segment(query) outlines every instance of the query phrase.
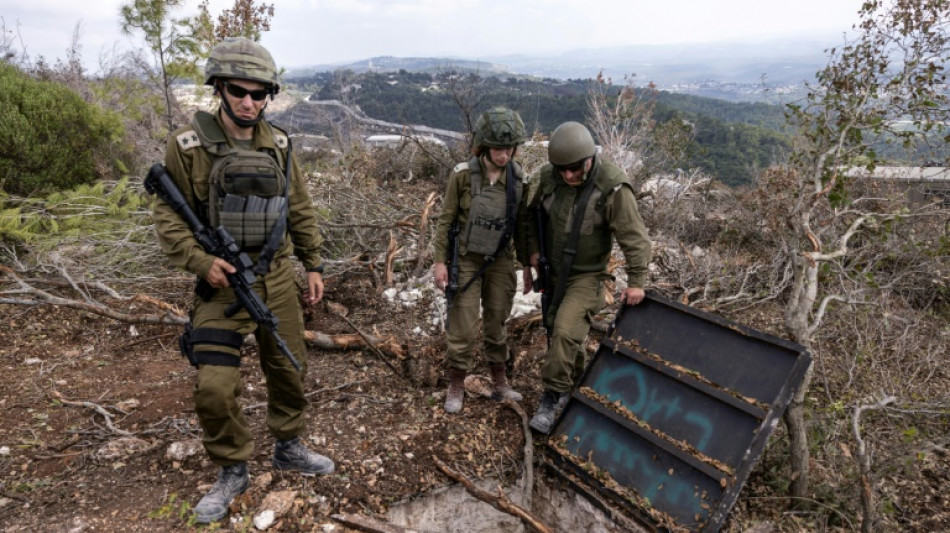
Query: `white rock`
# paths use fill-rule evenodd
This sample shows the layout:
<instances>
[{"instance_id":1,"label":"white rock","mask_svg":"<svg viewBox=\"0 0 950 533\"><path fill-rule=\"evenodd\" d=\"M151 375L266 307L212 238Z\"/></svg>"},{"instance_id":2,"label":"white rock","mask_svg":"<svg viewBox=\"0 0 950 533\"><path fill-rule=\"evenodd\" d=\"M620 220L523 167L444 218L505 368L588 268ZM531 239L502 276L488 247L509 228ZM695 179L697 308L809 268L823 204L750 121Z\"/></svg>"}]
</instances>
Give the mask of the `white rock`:
<instances>
[{"instance_id":1,"label":"white rock","mask_svg":"<svg viewBox=\"0 0 950 533\"><path fill-rule=\"evenodd\" d=\"M255 527L259 530L266 530L274 524L275 520L275 515L274 511L270 510L265 510L254 517L253 522Z\"/></svg>"},{"instance_id":2,"label":"white rock","mask_svg":"<svg viewBox=\"0 0 950 533\"><path fill-rule=\"evenodd\" d=\"M0 455L5 456L6 456L10 455L11 451L11 450L9 446L3 446L1 447L0 448Z\"/></svg>"},{"instance_id":3,"label":"white rock","mask_svg":"<svg viewBox=\"0 0 950 533\"><path fill-rule=\"evenodd\" d=\"M175 461L183 461L187 458L198 454L203 448L200 440L196 439L184 441L178 441L170 444L166 451L166 458Z\"/></svg>"}]
</instances>

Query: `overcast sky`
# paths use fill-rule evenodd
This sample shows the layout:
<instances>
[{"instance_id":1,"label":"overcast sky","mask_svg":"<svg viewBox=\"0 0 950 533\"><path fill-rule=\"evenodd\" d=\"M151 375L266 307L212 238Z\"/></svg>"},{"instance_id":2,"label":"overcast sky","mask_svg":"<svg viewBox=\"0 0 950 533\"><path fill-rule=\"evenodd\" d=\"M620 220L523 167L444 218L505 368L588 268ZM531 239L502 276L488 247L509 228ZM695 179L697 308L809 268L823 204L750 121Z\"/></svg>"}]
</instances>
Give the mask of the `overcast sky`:
<instances>
[{"instance_id":1,"label":"overcast sky","mask_svg":"<svg viewBox=\"0 0 950 533\"><path fill-rule=\"evenodd\" d=\"M271 31L266 33L261 42L270 49L279 66L287 68L326 63L334 63L387 55L402 57L430 56L475 59L514 53L551 54L583 48L632 44L659 44L759 40L763 38L813 35L816 31L837 37L852 28L863 0L272 0L275 10ZM90 71L96 71L101 55L144 45L140 36L125 37L120 30L119 7L132 0L0 0L0 12L8 38L15 37L18 52L23 45L34 60L41 55L51 61L64 57L78 23L84 63ZM173 16L182 17L196 14L200 0L186 0ZM210 0L213 15L233 5L233 0Z\"/></svg>"}]
</instances>

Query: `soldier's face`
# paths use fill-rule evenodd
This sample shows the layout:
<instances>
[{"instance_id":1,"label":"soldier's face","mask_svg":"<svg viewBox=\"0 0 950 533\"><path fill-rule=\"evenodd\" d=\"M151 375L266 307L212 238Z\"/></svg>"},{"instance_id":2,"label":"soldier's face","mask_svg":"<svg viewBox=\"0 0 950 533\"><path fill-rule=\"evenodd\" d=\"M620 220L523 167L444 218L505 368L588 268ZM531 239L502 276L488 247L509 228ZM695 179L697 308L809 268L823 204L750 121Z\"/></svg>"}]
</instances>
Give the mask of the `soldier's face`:
<instances>
[{"instance_id":1,"label":"soldier's face","mask_svg":"<svg viewBox=\"0 0 950 533\"><path fill-rule=\"evenodd\" d=\"M237 79L230 79L223 82L224 85L222 93L224 98L227 98L233 112L240 118L246 120L252 120L256 118L266 104L266 85L258 81ZM263 95L263 98L257 98Z\"/></svg>"},{"instance_id":2,"label":"soldier's face","mask_svg":"<svg viewBox=\"0 0 950 533\"><path fill-rule=\"evenodd\" d=\"M587 172L589 172L592 166L592 158L588 158L578 165L556 166L555 168L564 181L571 186L578 186L584 183L584 177Z\"/></svg>"},{"instance_id":3,"label":"soldier's face","mask_svg":"<svg viewBox=\"0 0 950 533\"><path fill-rule=\"evenodd\" d=\"M489 159L496 167L502 168L506 166L513 156L514 147L505 147L501 148L489 147Z\"/></svg>"}]
</instances>

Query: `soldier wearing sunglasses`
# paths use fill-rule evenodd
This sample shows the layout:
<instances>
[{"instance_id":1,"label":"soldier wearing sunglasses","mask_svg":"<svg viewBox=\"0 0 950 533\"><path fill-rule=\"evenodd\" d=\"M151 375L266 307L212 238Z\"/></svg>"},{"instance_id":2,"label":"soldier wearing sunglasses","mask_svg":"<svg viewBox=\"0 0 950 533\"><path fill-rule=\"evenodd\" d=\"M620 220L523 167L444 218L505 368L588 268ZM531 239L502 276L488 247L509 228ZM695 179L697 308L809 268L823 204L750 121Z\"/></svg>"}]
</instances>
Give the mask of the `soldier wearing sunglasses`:
<instances>
[{"instance_id":1,"label":"soldier wearing sunglasses","mask_svg":"<svg viewBox=\"0 0 950 533\"><path fill-rule=\"evenodd\" d=\"M206 64L206 85L212 86L221 103L215 113L197 112L188 125L178 129L169 138L165 161L166 169L191 207L209 228L224 227L254 262L255 291L278 319L278 333L300 363L300 372L281 353L275 339L243 310L231 315L227 309L236 299L225 274L237 271L232 264L203 250L186 222L165 202L155 202L154 219L160 243L172 264L198 276L190 323L180 345L197 369L194 398L205 450L220 470L216 482L193 509L196 523L210 523L226 517L231 501L249 485L248 460L255 456L251 432L237 398L241 389L242 342L247 334L256 335L267 392L266 424L276 443L271 460L274 469L298 471L304 475L328 474L334 472L333 460L307 449L300 440L305 433L305 406L304 377L307 369L304 323L291 256L299 258L307 273L303 302L314 306L323 296L321 241L313 205L287 134L264 119L265 104L280 90L275 62L266 48L247 38L228 38L214 47Z\"/></svg>"},{"instance_id":2,"label":"soldier wearing sunglasses","mask_svg":"<svg viewBox=\"0 0 950 533\"><path fill-rule=\"evenodd\" d=\"M621 302L632 306L643 301L648 262L651 256L651 243L639 213L632 185L622 169L597 155L597 149L590 131L578 122L566 122L557 127L550 137L548 149L549 163L541 168L531 181L538 184L530 203L530 209L539 210L538 217L541 223L528 232L527 246L531 264L523 270L525 294L532 288L532 267L538 269L539 250L545 250L552 274L546 289L553 292L547 314L543 317L550 332L549 347L542 370L543 394L529 426L544 434L549 433L558 412L563 406L585 367L587 357L585 341L590 329L590 320L605 304L604 280L613 279L606 269L612 248L612 239L616 241L626 260L627 287L620 296Z\"/></svg>"}]
</instances>

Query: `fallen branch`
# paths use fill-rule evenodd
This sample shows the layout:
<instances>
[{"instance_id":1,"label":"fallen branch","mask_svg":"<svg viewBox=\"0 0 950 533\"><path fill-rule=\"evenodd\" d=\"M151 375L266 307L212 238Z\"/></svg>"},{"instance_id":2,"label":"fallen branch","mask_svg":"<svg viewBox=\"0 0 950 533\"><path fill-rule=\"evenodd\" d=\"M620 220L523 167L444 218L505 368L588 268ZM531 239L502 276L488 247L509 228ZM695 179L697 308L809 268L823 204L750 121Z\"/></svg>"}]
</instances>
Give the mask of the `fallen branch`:
<instances>
[{"instance_id":1,"label":"fallen branch","mask_svg":"<svg viewBox=\"0 0 950 533\"><path fill-rule=\"evenodd\" d=\"M92 299L84 294L84 300L79 300L57 296L31 285L9 268L1 265L0 270L15 281L20 288L3 291L0 295L20 295L14 298L0 297L0 304L8 304L34 306L49 304L87 311L102 316L127 323L181 325L188 323L188 318L168 304L143 295L136 295L132 300L156 305L160 303L159 307L165 310L164 314L151 314L129 313L116 310ZM71 282L71 287L76 285Z\"/></svg>"},{"instance_id":2,"label":"fallen branch","mask_svg":"<svg viewBox=\"0 0 950 533\"><path fill-rule=\"evenodd\" d=\"M347 335L343 334L339 335L331 335L311 330L304 331L305 340L309 346L326 350L340 350L361 349L373 346L385 353L398 359L406 358L405 347L393 341L384 341L371 336Z\"/></svg>"},{"instance_id":3,"label":"fallen branch","mask_svg":"<svg viewBox=\"0 0 950 533\"><path fill-rule=\"evenodd\" d=\"M549 533L553 531L527 510L509 500L500 488L497 496L477 487L473 482L462 475L452 470L436 457L432 457L435 463L444 474L463 485L469 493L478 499L491 505L498 510L519 518L529 529L538 533Z\"/></svg>"},{"instance_id":4,"label":"fallen branch","mask_svg":"<svg viewBox=\"0 0 950 533\"><path fill-rule=\"evenodd\" d=\"M517 413L521 419L525 442L523 450L524 456L524 468L523 495L522 504L528 509L532 508L532 497L534 481L533 470L533 440L529 424L529 420L527 415L521 405L509 398L501 402L507 407L511 409Z\"/></svg>"},{"instance_id":5,"label":"fallen branch","mask_svg":"<svg viewBox=\"0 0 950 533\"><path fill-rule=\"evenodd\" d=\"M104 418L107 427L112 433L124 436L133 436L133 433L118 428L114 425L112 415L102 406L92 402L80 401L71 401L64 398L60 392L54 390L49 394L65 405L75 406L90 409L99 414Z\"/></svg>"},{"instance_id":6,"label":"fallen branch","mask_svg":"<svg viewBox=\"0 0 950 533\"><path fill-rule=\"evenodd\" d=\"M334 387L320 389L306 394L305 397L309 398L315 395L326 392L335 391L355 385L365 383L365 381L358 381L356 382L350 382ZM267 402L259 402L261 403L252 404L244 407L243 409L245 413L249 413L253 411L267 406Z\"/></svg>"},{"instance_id":7,"label":"fallen branch","mask_svg":"<svg viewBox=\"0 0 950 533\"><path fill-rule=\"evenodd\" d=\"M393 372L393 373L407 381L410 381L407 377L397 370L397 369L372 341L354 324L343 314L335 311L334 314L343 320L365 341L367 346L376 354L378 358L388 366ZM328 309L332 309L328 305Z\"/></svg>"}]
</instances>

